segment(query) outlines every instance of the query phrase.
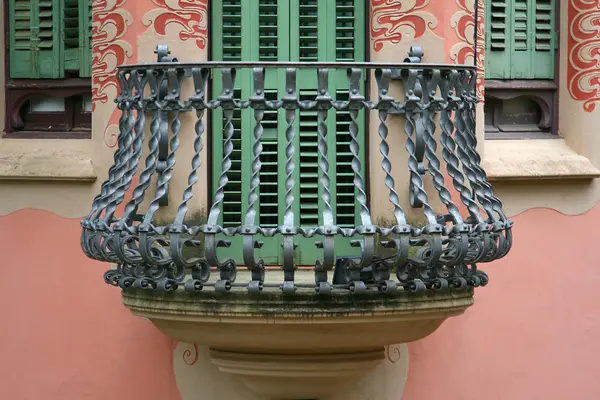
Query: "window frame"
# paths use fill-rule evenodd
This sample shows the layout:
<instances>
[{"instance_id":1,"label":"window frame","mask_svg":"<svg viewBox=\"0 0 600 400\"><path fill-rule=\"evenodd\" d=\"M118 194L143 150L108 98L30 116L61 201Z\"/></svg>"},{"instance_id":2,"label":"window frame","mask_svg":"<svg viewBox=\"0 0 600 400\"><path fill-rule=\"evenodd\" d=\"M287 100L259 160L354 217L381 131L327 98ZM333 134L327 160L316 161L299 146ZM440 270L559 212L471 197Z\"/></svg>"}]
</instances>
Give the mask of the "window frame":
<instances>
[{"instance_id":1,"label":"window frame","mask_svg":"<svg viewBox=\"0 0 600 400\"><path fill-rule=\"evenodd\" d=\"M556 0L554 5L555 9L556 44L553 57L554 67L554 77L550 79L484 79L484 99L488 97L501 100L522 97L527 97L539 105L542 111L542 119L546 118L551 123L548 132L486 132L484 123L484 136L486 140L508 140L531 139L560 139L559 130L559 108L560 66L561 44L561 13L560 0ZM484 35L489 34L486 25ZM485 12L490 12L486 7Z\"/></svg>"},{"instance_id":2,"label":"window frame","mask_svg":"<svg viewBox=\"0 0 600 400\"><path fill-rule=\"evenodd\" d=\"M10 77L10 35L9 0L3 0L2 4L4 8L4 68L5 116L3 138L38 139L91 139L92 112L78 112L75 96L92 95L92 78L27 79L16 79ZM26 122L21 116L21 109L31 98L38 96L45 96L65 99L65 112L57 112L55 116L44 113L40 115L32 115L31 121L34 125L42 123L43 114L47 115L50 123L58 120L67 121L66 126L72 128L61 130L37 129L19 129L25 126ZM80 123L82 127L76 127L76 121Z\"/></svg>"}]
</instances>

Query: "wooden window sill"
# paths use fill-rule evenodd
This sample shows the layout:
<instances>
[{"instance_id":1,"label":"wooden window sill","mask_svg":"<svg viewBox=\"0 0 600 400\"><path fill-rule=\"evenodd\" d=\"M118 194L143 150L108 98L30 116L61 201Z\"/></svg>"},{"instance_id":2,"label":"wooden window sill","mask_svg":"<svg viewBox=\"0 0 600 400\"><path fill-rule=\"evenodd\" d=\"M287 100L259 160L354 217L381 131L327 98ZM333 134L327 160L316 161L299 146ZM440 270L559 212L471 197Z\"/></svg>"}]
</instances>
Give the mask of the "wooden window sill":
<instances>
[{"instance_id":1,"label":"wooden window sill","mask_svg":"<svg viewBox=\"0 0 600 400\"><path fill-rule=\"evenodd\" d=\"M0 180L59 181L93 182L98 178L92 161L91 144L89 140L65 140L59 139L51 140L39 139L1 139L0 144Z\"/></svg>"},{"instance_id":2,"label":"wooden window sill","mask_svg":"<svg viewBox=\"0 0 600 400\"><path fill-rule=\"evenodd\" d=\"M591 179L600 177L600 170L594 166L589 159L577 153L568 146L563 139L539 139L535 140L486 140L484 144L484 155L482 163L490 181L530 180L545 179L549 180L562 179Z\"/></svg>"}]
</instances>

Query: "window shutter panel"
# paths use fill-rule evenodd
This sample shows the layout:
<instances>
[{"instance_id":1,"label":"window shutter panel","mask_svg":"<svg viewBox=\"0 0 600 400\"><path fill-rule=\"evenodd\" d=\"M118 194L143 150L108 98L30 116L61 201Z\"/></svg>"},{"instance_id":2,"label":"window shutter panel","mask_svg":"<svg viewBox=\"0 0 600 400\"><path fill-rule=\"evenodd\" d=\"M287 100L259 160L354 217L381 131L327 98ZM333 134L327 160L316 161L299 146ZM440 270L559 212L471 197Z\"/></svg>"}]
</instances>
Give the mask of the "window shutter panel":
<instances>
[{"instance_id":1,"label":"window shutter panel","mask_svg":"<svg viewBox=\"0 0 600 400\"><path fill-rule=\"evenodd\" d=\"M213 56L214 60L233 61L242 61L242 0L223 0L215 4L213 23ZM232 165L228 175L229 181L224 190L222 221L223 226L230 227L241 225L243 220L242 207L242 143L241 136L242 116L241 110L236 109L233 116L234 136L233 143L234 149L231 157ZM223 152L223 146L222 139L224 122L222 110L216 110L214 119L215 137L220 139L214 140L215 145L213 175L213 181L218 183L218 178L221 172L221 156ZM220 76L215 76L213 94L217 97L222 90ZM235 98L242 97L240 82L243 78L239 72L236 81ZM214 70L215 74L221 72Z\"/></svg>"},{"instance_id":2,"label":"window shutter panel","mask_svg":"<svg viewBox=\"0 0 600 400\"><path fill-rule=\"evenodd\" d=\"M82 77L91 77L91 0L63 0L63 9L62 11L64 24L63 33L64 57L64 68L66 72Z\"/></svg>"},{"instance_id":3,"label":"window shutter panel","mask_svg":"<svg viewBox=\"0 0 600 400\"><path fill-rule=\"evenodd\" d=\"M485 74L486 78L499 79L509 78L510 74L510 47L508 42L508 38L510 11L508 7L510 7L510 0L487 0L485 13L486 19L485 23L486 29L486 33Z\"/></svg>"},{"instance_id":4,"label":"window shutter panel","mask_svg":"<svg viewBox=\"0 0 600 400\"><path fill-rule=\"evenodd\" d=\"M65 68L66 71L79 71L79 61L80 57L79 50L80 27L79 8L79 0L64 0L62 13L64 23L63 30L64 56Z\"/></svg>"},{"instance_id":5,"label":"window shutter panel","mask_svg":"<svg viewBox=\"0 0 600 400\"><path fill-rule=\"evenodd\" d=\"M553 79L554 75L555 27L555 0L487 0L486 5L486 78L493 79Z\"/></svg>"},{"instance_id":6,"label":"window shutter panel","mask_svg":"<svg viewBox=\"0 0 600 400\"><path fill-rule=\"evenodd\" d=\"M335 127L335 135L336 145L332 148L335 158L335 176L336 198L336 223L342 227L351 227L356 224L360 225L358 213L354 183L354 173L352 169L352 154L350 150L351 137L349 133L351 119L348 111L334 113ZM363 40L365 32L363 26L365 20L361 17L365 14L359 9L359 1L349 0L336 0L335 15L335 50L336 62L364 61L364 45ZM336 71L334 97L338 100L347 100L349 94L346 71ZM364 135L366 127L362 113L359 113L359 142L361 163L364 171L365 157L364 148L365 144Z\"/></svg>"},{"instance_id":7,"label":"window shutter panel","mask_svg":"<svg viewBox=\"0 0 600 400\"><path fill-rule=\"evenodd\" d=\"M535 3L535 27L533 44L532 70L534 78L554 79L554 73L556 40L556 33L555 0L537 0Z\"/></svg>"},{"instance_id":8,"label":"window shutter panel","mask_svg":"<svg viewBox=\"0 0 600 400\"><path fill-rule=\"evenodd\" d=\"M214 60L237 61L364 61L364 0L214 0L213 11L212 51ZM319 227L323 204L319 194L319 175L317 140L317 111L298 111L294 122L295 136L294 173L295 223L307 227ZM283 223L285 184L285 130L287 125L284 114L266 110L261 123L263 128L259 196L257 207L259 224L263 227L275 227ZM332 110L328 116L328 156L331 185L333 213L341 227L354 225L357 216L351 162L349 127L351 117L346 113L337 114ZM244 223L251 173L254 119L254 110L235 110L232 164L225 189L222 218L223 226L238 226ZM213 127L217 139L213 141L213 182L217 182L220 174L224 123L222 110L214 110ZM316 70L300 68L297 72L297 93L300 100L314 100L317 95ZM263 93L268 100L280 98L284 92L285 70L268 69ZM295 238L298 247L296 263L300 265L314 265L315 260L321 256L321 251L315 247L315 238ZM260 239L265 243L258 254L270 265L281 265L280 237ZM346 69L342 71L330 71L330 94L335 99L342 100L348 97ZM245 70L237 73L235 95L245 99L251 95L253 86L251 71ZM342 255L352 255L354 251L347 240L338 249ZM213 81L213 96L221 92L220 76ZM232 241L232 246L242 245L238 237L224 238ZM364 122L361 127L361 146L364 146ZM360 153L364 160L364 147ZM359 123L365 120L362 114Z\"/></svg>"},{"instance_id":9,"label":"window shutter panel","mask_svg":"<svg viewBox=\"0 0 600 400\"><path fill-rule=\"evenodd\" d=\"M364 61L365 37L364 17L365 9L365 0L297 0L298 10L298 46L292 42L292 58L297 47L299 61L337 61L341 62ZM352 155L350 148L351 137L349 132L351 120L349 112L330 110L326 123L328 131L327 135L329 172L332 210L335 223L342 228L360 225L352 165ZM299 175L298 179L300 207L299 221L302 226L315 227L322 224L321 216L324 205L321 195L319 178L322 174L319 167L318 142L318 119L316 111L302 111L299 116ZM329 73L329 93L336 100L347 100L349 92L346 73L346 69L338 70L331 69ZM297 238L300 247L298 265L314 265L315 260L321 257L321 251L314 246L314 239L308 240ZM314 100L317 95L316 74L313 69L300 72L310 75L298 79L304 86L299 89L301 100ZM365 133L364 112L360 112L358 120L361 167L363 174L365 170ZM350 256L358 254L347 239L336 238L336 256ZM366 74L363 74L363 85L361 89L364 94ZM292 41L295 36L292 29ZM292 20L291 25L296 23Z\"/></svg>"},{"instance_id":10,"label":"window shutter panel","mask_svg":"<svg viewBox=\"0 0 600 400\"><path fill-rule=\"evenodd\" d=\"M63 77L61 53L60 30L63 23L58 0L9 0L9 15L11 25L9 31L10 78L30 78L34 79L47 78L59 78Z\"/></svg>"},{"instance_id":11,"label":"window shutter panel","mask_svg":"<svg viewBox=\"0 0 600 400\"><path fill-rule=\"evenodd\" d=\"M79 0L79 47L79 77L91 77L92 49L92 0Z\"/></svg>"}]
</instances>

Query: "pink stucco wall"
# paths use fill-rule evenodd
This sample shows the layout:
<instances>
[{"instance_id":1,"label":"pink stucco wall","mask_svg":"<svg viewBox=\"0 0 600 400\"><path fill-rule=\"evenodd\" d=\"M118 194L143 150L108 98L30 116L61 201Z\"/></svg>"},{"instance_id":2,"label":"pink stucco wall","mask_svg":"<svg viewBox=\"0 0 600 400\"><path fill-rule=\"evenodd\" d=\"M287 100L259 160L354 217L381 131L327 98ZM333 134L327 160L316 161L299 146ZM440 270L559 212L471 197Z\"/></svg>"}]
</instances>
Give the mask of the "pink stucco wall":
<instances>
[{"instance_id":1,"label":"pink stucco wall","mask_svg":"<svg viewBox=\"0 0 600 400\"><path fill-rule=\"evenodd\" d=\"M49 212L36 210L23 210L0 218L0 376L0 399L15 400L55 399L60 400L179 400L179 395L175 384L172 361L173 344L156 330L148 321L133 317L120 303L120 292L102 283L105 265L91 261L84 256L79 247L80 224L78 219L61 218Z\"/></svg>"},{"instance_id":2,"label":"pink stucco wall","mask_svg":"<svg viewBox=\"0 0 600 400\"><path fill-rule=\"evenodd\" d=\"M600 367L596 359L600 351L600 316L598 312L600 275L595 250L598 242L593 223L600 220L600 205L583 215L567 217L551 210L535 209L515 217L515 246L508 257L487 267L491 280L488 286L476 291L476 304L463 316L449 320L433 335L410 346L410 372L403 400L505 400L595 400L600 392ZM0 218L0 322L0 373L3 399L179 400L173 374L172 345L149 322L132 316L120 303L120 292L102 283L105 266L87 260L79 248L79 220L62 218L45 211L23 210Z\"/></svg>"},{"instance_id":3,"label":"pink stucco wall","mask_svg":"<svg viewBox=\"0 0 600 400\"><path fill-rule=\"evenodd\" d=\"M515 218L514 247L506 258L484 268L490 277L490 285L476 291L475 304L462 317L449 320L433 335L409 346L411 359L408 383L403 400L469 400L473 399L524 400L590 400L598 398L600 391L600 364L596 361L600 350L600 314L597 309L600 302L600 264L597 253L599 236L594 227L600 220L600 205L582 215L569 217L547 209L533 209Z\"/></svg>"}]
</instances>

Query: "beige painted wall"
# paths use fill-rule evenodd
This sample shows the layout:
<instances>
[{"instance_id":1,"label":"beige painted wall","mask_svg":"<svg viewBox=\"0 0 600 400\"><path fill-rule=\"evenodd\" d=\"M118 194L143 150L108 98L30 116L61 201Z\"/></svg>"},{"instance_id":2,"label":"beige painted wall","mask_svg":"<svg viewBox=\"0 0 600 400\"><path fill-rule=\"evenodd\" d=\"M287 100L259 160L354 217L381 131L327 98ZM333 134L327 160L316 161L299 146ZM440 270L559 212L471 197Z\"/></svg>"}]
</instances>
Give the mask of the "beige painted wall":
<instances>
[{"instance_id":1,"label":"beige painted wall","mask_svg":"<svg viewBox=\"0 0 600 400\"><path fill-rule=\"evenodd\" d=\"M45 209L67 217L81 217L87 213L92 199L96 195L110 165L114 149L107 146L111 133L116 133L114 105L111 101L98 105L94 113L92 139L85 140L0 139L0 195L3 200L0 206L0 215L24 208L36 208ZM574 12L567 1L561 3L560 116L559 130L567 149L573 157L561 158L549 151L547 158L541 161L535 143L524 144L524 141L512 141L508 144L510 151L502 151L500 160L496 159L498 142L480 140L480 149L484 155L484 165L495 165L490 171L492 175L498 173L497 166L510 165L518 170L527 171L530 165L537 166L537 176L526 177L519 182L499 180L495 186L509 213L516 214L532 207L550 207L569 214L583 213L597 203L600 194L597 180L587 178L571 179L569 175L556 179L542 180L552 175L553 166L572 162L571 158L582 155L592 169L600 165L600 148L595 130L600 124L600 113L586 111L581 100L575 99L570 95L568 70L571 65L569 39ZM455 4L442 11L429 4L425 9L405 9L403 15L418 16L429 24L418 38L405 26L403 40L385 42L381 51L375 51L372 42L369 47L372 61L401 61L413 42L426 48L425 62L448 62L452 55L449 49L461 43L453 34L452 20L462 12ZM128 36L124 36L132 49L127 62L152 61L155 43L169 43L173 53L183 61L206 60L206 49L200 50L194 40L180 41L181 26L175 23L166 25L166 35L160 35L147 23L158 11L153 4L126 2L126 9L113 12L128 13ZM375 222L379 217L388 220L391 216L391 206L388 201L380 164L378 122L374 112L370 121L369 147L370 151L369 163L372 205ZM390 133L389 137L396 188L406 205L408 174L404 146L403 120L399 117L389 117ZM191 156L193 117L188 115L183 119L182 140L176 171L179 176L172 182L172 192L180 195L187 179ZM208 170L203 156L203 166L199 172L201 177L192 206L196 210L206 210L206 186ZM439 202L431 186L431 178L427 175L426 182L432 204L439 208ZM110 100L117 95L116 87L109 87L107 93ZM394 81L392 90L401 96L401 85ZM480 111L478 135L482 133L482 113ZM371 96L377 96L374 81L371 85ZM422 210L417 210L411 218L418 219ZM180 199L173 198L171 204L177 203Z\"/></svg>"}]
</instances>

